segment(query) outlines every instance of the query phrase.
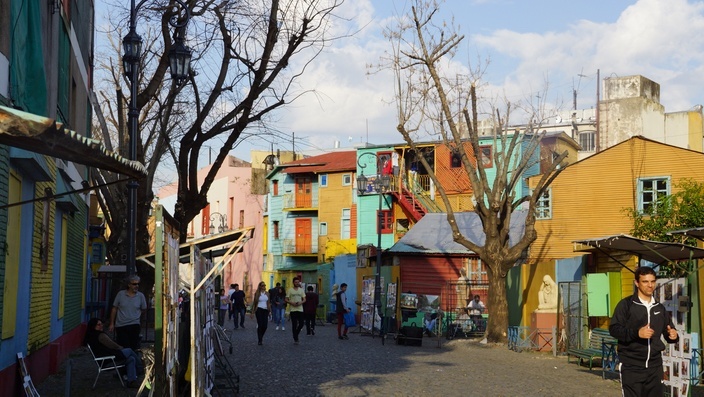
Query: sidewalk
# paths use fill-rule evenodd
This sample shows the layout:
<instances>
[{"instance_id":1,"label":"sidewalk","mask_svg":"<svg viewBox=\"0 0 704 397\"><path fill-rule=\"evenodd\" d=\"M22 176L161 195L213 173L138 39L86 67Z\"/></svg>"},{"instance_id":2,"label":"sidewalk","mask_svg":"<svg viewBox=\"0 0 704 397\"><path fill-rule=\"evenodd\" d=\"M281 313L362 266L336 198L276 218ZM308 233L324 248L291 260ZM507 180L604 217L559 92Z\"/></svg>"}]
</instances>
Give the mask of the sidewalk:
<instances>
[{"instance_id":1,"label":"sidewalk","mask_svg":"<svg viewBox=\"0 0 704 397\"><path fill-rule=\"evenodd\" d=\"M97 367L89 351L84 346L70 353L69 358L63 362L58 373L51 376L46 379L40 384L35 384L37 390L42 397L64 397L67 381L66 375L70 361L71 368L70 389L70 396L129 397L136 396L138 389L133 389L123 388L119 380L113 376L114 372L110 371L101 373L94 390L92 386L97 374Z\"/></svg>"},{"instance_id":2,"label":"sidewalk","mask_svg":"<svg viewBox=\"0 0 704 397\"><path fill-rule=\"evenodd\" d=\"M226 356L240 376L240 396L336 396L416 396L420 395L467 396L471 395L494 396L564 396L569 395L592 396L620 396L620 386L616 380L602 380L600 371L568 363L566 357L554 357L549 353L511 352L504 346L489 346L466 340L441 341L443 346L438 347L437 339L424 338L421 347L395 345L394 339L388 339L383 347L379 338L350 333L350 340L338 340L336 325L317 326L315 336L307 336L304 327L298 345L293 344L290 322L286 322L286 331L276 331L270 323L262 346L257 345L255 322L248 317L244 328L232 331L233 353L226 352ZM71 396L101 396L112 397L136 395L136 389L123 389L118 381L109 373L102 373L95 390L90 389L97 371L88 351L82 348L71 354L72 366ZM42 397L64 397L66 361L59 372L36 386ZM226 327L232 329L231 321Z\"/></svg>"}]
</instances>

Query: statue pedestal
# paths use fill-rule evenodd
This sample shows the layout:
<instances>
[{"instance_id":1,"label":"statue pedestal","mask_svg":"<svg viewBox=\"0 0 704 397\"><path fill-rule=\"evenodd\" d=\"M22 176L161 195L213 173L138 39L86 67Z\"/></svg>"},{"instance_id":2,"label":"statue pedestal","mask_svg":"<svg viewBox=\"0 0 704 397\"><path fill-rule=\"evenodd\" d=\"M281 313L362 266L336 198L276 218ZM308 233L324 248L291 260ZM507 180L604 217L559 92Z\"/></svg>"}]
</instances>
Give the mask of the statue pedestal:
<instances>
[{"instance_id":1,"label":"statue pedestal","mask_svg":"<svg viewBox=\"0 0 704 397\"><path fill-rule=\"evenodd\" d=\"M538 347L538 351L552 351L553 347L557 342L557 338L553 339L553 335L552 333L553 327L557 328L557 322L558 316L557 312L533 312L531 315L531 328L536 330L533 339L533 343Z\"/></svg>"}]
</instances>

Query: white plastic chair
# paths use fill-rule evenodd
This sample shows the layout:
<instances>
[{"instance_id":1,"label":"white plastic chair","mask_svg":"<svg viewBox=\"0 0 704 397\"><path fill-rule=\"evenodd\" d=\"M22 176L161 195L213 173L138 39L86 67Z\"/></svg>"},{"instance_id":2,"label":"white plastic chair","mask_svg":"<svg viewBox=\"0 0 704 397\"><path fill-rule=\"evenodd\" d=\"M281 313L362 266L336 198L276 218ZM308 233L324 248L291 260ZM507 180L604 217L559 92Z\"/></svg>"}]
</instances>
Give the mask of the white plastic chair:
<instances>
[{"instance_id":1,"label":"white plastic chair","mask_svg":"<svg viewBox=\"0 0 704 397\"><path fill-rule=\"evenodd\" d=\"M114 370L117 375L119 380L123 387L125 386L122 376L119 371L119 368L123 368L125 364L117 364L115 360L115 356L113 354L112 356L96 357L89 344L87 346L98 368L98 372L92 387L94 389L98 379L101 373L107 371Z\"/></svg>"}]
</instances>

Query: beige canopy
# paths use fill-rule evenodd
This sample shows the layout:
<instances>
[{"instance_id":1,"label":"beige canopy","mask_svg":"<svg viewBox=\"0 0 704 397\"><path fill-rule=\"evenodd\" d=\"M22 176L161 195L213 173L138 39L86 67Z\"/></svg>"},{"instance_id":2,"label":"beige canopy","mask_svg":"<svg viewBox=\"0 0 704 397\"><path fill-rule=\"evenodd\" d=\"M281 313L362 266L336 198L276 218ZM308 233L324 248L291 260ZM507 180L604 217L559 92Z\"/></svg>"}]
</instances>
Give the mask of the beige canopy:
<instances>
[{"instance_id":1,"label":"beige canopy","mask_svg":"<svg viewBox=\"0 0 704 397\"><path fill-rule=\"evenodd\" d=\"M121 156L106 149L100 141L83 136L74 131L65 129L62 123L48 118L6 107L0 106L0 144L11 146L81 164L114 172L136 178L140 178L146 175L146 171L143 165L136 161L127 160Z\"/></svg>"}]
</instances>

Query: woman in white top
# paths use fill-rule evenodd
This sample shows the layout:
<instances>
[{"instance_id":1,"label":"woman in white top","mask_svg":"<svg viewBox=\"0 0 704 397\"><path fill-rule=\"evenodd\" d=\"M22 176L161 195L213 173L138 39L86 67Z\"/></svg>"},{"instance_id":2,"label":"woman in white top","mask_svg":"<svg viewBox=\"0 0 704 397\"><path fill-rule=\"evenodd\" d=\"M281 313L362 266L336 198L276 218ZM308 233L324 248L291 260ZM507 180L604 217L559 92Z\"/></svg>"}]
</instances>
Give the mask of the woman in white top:
<instances>
[{"instance_id":1,"label":"woman in white top","mask_svg":"<svg viewBox=\"0 0 704 397\"><path fill-rule=\"evenodd\" d=\"M262 346L263 337L267 329L268 319L271 307L268 292L266 288L266 284L262 281L259 284L254 296L250 316L252 317L256 315L257 326L258 344Z\"/></svg>"}]
</instances>

